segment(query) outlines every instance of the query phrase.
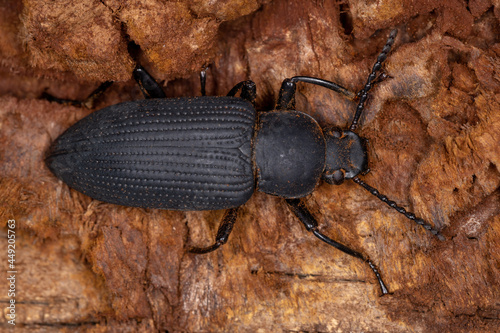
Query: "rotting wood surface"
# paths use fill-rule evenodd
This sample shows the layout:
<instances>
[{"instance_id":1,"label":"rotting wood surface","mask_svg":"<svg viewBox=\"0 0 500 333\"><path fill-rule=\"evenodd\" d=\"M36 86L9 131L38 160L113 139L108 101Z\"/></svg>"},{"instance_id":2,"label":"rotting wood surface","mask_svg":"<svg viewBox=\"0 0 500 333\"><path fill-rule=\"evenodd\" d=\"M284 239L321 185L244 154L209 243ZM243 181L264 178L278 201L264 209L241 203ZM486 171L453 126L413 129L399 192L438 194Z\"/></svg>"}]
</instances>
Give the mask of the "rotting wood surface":
<instances>
[{"instance_id":1,"label":"rotting wood surface","mask_svg":"<svg viewBox=\"0 0 500 333\"><path fill-rule=\"evenodd\" d=\"M28 0L0 2L0 220L17 219L17 262L19 266L17 328L91 331L248 332L304 331L315 332L494 332L500 325L500 214L500 85L499 2L486 0L463 1L349 1L338 3L327 1L182 1L173 3L157 1L65 1L41 3ZM225 95L235 83L249 78L257 82L257 108L264 111L273 108L282 79L296 75L307 75L332 80L354 91L360 90L392 27L398 27L400 33L383 69L390 77L374 87L360 126L360 134L369 140L370 173L363 179L391 198L441 229L448 240L441 242L349 181L339 187L321 184L307 202L318 219L323 233L369 256L379 267L392 294L382 297L372 273L363 263L319 242L303 228L280 199L257 193L242 209L228 244L210 255L190 255L185 250L192 245L208 245L213 241L222 212L175 212L120 207L95 201L66 187L44 167L43 156L49 144L69 126L92 111L47 102L39 98L43 90L62 98L82 99L106 79L117 82L101 97L98 107L142 97L130 75L136 59L165 84L168 97L199 95L198 71L208 65L208 95ZM312 115L322 124L346 127L355 112L355 103L320 87L299 85L296 108ZM0 297L3 305L9 301L4 291ZM0 240L6 250L6 237Z\"/></svg>"}]
</instances>

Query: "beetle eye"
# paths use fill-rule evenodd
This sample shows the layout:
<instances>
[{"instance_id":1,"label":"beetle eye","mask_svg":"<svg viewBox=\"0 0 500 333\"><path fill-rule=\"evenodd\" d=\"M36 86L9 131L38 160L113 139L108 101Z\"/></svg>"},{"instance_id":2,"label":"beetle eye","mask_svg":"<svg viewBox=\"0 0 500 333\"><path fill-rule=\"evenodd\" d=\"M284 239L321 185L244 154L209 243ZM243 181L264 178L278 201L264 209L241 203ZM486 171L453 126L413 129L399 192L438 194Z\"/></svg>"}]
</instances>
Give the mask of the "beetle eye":
<instances>
[{"instance_id":1,"label":"beetle eye","mask_svg":"<svg viewBox=\"0 0 500 333\"><path fill-rule=\"evenodd\" d=\"M325 173L323 179L328 183L332 185L338 185L342 184L345 178L345 171L342 169L338 169L333 171Z\"/></svg>"}]
</instances>

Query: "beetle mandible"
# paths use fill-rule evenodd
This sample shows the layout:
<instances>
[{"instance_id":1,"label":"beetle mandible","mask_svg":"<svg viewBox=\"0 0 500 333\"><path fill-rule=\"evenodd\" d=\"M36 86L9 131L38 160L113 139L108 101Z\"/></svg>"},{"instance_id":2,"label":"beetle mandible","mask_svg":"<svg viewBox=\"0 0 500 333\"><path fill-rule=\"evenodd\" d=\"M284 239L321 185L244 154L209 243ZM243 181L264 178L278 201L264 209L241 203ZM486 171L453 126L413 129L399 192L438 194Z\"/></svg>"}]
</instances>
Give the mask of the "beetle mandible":
<instances>
[{"instance_id":1,"label":"beetle mandible","mask_svg":"<svg viewBox=\"0 0 500 333\"><path fill-rule=\"evenodd\" d=\"M398 205L361 180L358 175L368 172L366 141L355 132L372 85L395 40L398 30L392 30L362 89L357 95L330 81L306 76L297 76L283 80L275 110L257 113L253 105L256 95L256 87L253 81L241 81L224 97L205 97L205 72L201 74L202 97L168 99L159 85L142 67L137 66L133 75L147 99L116 104L94 112L71 127L55 140L46 155L46 164L53 173L71 187L95 199L119 205L172 210L208 210L227 209L218 230L214 244L204 248L193 247L190 251L196 253L211 252L226 243L236 220L238 208L250 198L255 190L284 198L290 209L309 231L326 243L367 263L376 276L383 295L389 292L377 267L367 256L329 238L318 230L318 223L301 199L312 193L321 180L331 184L340 184L346 179L351 179L382 201L442 240L443 236L428 223ZM353 99L360 98L350 128L342 130L332 127L322 129L313 117L293 109L297 82L319 85Z\"/></svg>"}]
</instances>

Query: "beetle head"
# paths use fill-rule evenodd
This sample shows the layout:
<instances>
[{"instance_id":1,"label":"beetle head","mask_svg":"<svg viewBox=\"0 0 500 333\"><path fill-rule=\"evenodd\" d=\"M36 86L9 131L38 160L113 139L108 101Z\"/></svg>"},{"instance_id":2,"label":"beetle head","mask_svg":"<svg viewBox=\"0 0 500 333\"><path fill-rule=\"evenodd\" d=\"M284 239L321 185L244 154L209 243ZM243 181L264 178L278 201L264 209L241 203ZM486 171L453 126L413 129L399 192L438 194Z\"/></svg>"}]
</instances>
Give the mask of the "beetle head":
<instances>
[{"instance_id":1,"label":"beetle head","mask_svg":"<svg viewBox=\"0 0 500 333\"><path fill-rule=\"evenodd\" d=\"M325 168L322 175L323 180L330 184L340 185L346 179L350 179L367 170L367 156L365 140L361 138L355 133L348 130L346 131L331 127L323 130L326 143L326 157Z\"/></svg>"}]
</instances>

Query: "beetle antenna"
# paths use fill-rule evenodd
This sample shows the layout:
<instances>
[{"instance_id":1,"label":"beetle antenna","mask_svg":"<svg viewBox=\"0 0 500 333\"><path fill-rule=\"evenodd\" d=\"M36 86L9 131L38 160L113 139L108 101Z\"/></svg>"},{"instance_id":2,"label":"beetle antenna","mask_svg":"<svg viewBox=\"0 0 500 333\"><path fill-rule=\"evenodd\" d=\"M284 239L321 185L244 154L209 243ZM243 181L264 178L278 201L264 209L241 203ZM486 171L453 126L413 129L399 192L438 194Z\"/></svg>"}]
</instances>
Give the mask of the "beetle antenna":
<instances>
[{"instance_id":1,"label":"beetle antenna","mask_svg":"<svg viewBox=\"0 0 500 333\"><path fill-rule=\"evenodd\" d=\"M381 194L378 190L371 186L367 184L363 181L357 177L352 177L353 181L361 186L370 193L375 196L382 201L398 212L402 214L407 218L422 226L422 227L436 236L439 240L444 241L445 239L443 235L431 225L424 220L415 216L415 214L408 212L402 207L398 205L393 201L388 199L385 195Z\"/></svg>"},{"instance_id":2,"label":"beetle antenna","mask_svg":"<svg viewBox=\"0 0 500 333\"><path fill-rule=\"evenodd\" d=\"M376 63L375 63L364 87L358 94L360 97L359 103L358 103L355 115L350 127L350 131L354 131L357 127L359 119L364 109L364 105L368 97L368 93L372 86L372 81L376 78L376 74L381 68L382 63L386 60L388 53L389 53L397 35L397 29L392 30L386 43L378 57Z\"/></svg>"}]
</instances>

